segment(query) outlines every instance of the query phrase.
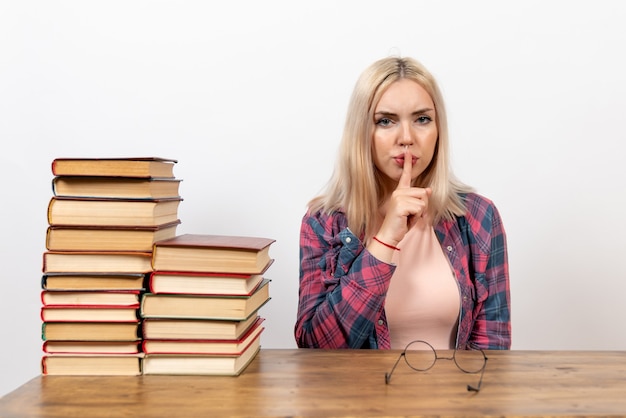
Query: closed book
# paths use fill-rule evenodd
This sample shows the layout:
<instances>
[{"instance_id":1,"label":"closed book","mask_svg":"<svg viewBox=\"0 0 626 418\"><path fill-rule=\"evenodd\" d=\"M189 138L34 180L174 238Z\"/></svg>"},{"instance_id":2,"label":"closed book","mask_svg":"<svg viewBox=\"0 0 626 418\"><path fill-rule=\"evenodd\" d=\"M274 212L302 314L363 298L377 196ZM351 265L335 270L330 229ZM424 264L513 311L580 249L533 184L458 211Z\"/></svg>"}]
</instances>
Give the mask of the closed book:
<instances>
[{"instance_id":1,"label":"closed book","mask_svg":"<svg viewBox=\"0 0 626 418\"><path fill-rule=\"evenodd\" d=\"M139 298L140 292L135 290L123 291L53 291L45 290L41 292L41 298L43 306L91 306L95 305L106 306L116 306L139 307Z\"/></svg>"},{"instance_id":2,"label":"closed book","mask_svg":"<svg viewBox=\"0 0 626 418\"><path fill-rule=\"evenodd\" d=\"M144 375L224 375L235 376L241 374L254 358L260 349L260 338L258 335L247 348L242 353L235 355L194 355L188 354L184 355L168 354L149 354L144 356L142 368Z\"/></svg>"},{"instance_id":3,"label":"closed book","mask_svg":"<svg viewBox=\"0 0 626 418\"><path fill-rule=\"evenodd\" d=\"M42 325L42 340L46 341L50 340L65 341L131 341L140 339L140 323L138 321L133 323L129 322L110 323L104 322L99 323L95 322L44 322Z\"/></svg>"},{"instance_id":4,"label":"closed book","mask_svg":"<svg viewBox=\"0 0 626 418\"><path fill-rule=\"evenodd\" d=\"M180 220L166 224L155 226L49 226L46 233L46 248L50 251L136 251L151 252L155 241L174 237Z\"/></svg>"},{"instance_id":5,"label":"closed book","mask_svg":"<svg viewBox=\"0 0 626 418\"><path fill-rule=\"evenodd\" d=\"M83 354L49 354L42 357L41 369L43 375L65 375L69 376L78 375L109 376L136 376L141 374L141 361L142 353L137 354L111 354L107 355Z\"/></svg>"},{"instance_id":6,"label":"closed book","mask_svg":"<svg viewBox=\"0 0 626 418\"><path fill-rule=\"evenodd\" d=\"M261 325L263 318L257 318L256 322L249 329L242 337L236 340L182 340L160 339L144 339L142 342L142 351L147 354L202 354L225 355L240 355L251 343L255 339L259 336L264 329Z\"/></svg>"},{"instance_id":7,"label":"closed book","mask_svg":"<svg viewBox=\"0 0 626 418\"><path fill-rule=\"evenodd\" d=\"M244 320L257 310L269 300L269 279L264 279L250 296L215 295L157 294L147 293L142 295L140 313L142 318L158 317L165 318L188 318L209 319Z\"/></svg>"},{"instance_id":8,"label":"closed book","mask_svg":"<svg viewBox=\"0 0 626 418\"><path fill-rule=\"evenodd\" d=\"M155 226L175 222L178 218L178 211L182 198L154 199L124 199L52 197L49 202L47 213L49 225L78 225L107 226Z\"/></svg>"},{"instance_id":9,"label":"closed book","mask_svg":"<svg viewBox=\"0 0 626 418\"><path fill-rule=\"evenodd\" d=\"M174 198L180 198L179 191L181 179L157 179L151 178L147 179L123 177L92 177L60 176L52 178L52 190L54 196L69 197L82 197L151 199Z\"/></svg>"},{"instance_id":10,"label":"closed book","mask_svg":"<svg viewBox=\"0 0 626 418\"><path fill-rule=\"evenodd\" d=\"M246 319L238 321L228 320L184 319L150 318L144 318L142 325L143 339L165 339L198 340L215 339L232 340L239 339L256 321L259 317L257 311Z\"/></svg>"},{"instance_id":11,"label":"closed book","mask_svg":"<svg viewBox=\"0 0 626 418\"><path fill-rule=\"evenodd\" d=\"M156 242L153 251L153 271L175 271L218 272L248 274L259 274L266 270L271 261L269 250L274 239L258 237L195 234L183 234L170 239Z\"/></svg>"},{"instance_id":12,"label":"closed book","mask_svg":"<svg viewBox=\"0 0 626 418\"><path fill-rule=\"evenodd\" d=\"M219 295L250 295L263 279L263 274L245 274L227 273L154 271L150 273L148 284L148 290L152 293L193 294Z\"/></svg>"},{"instance_id":13,"label":"closed book","mask_svg":"<svg viewBox=\"0 0 626 418\"><path fill-rule=\"evenodd\" d=\"M42 269L43 273L60 272L79 272L134 273L147 273L151 271L152 252L83 252L47 251L43 253L43 264Z\"/></svg>"},{"instance_id":14,"label":"closed book","mask_svg":"<svg viewBox=\"0 0 626 418\"><path fill-rule=\"evenodd\" d=\"M111 273L77 272L74 273L66 272L51 273L42 274L41 285L42 289L47 290L144 290L146 285L146 273Z\"/></svg>"},{"instance_id":15,"label":"closed book","mask_svg":"<svg viewBox=\"0 0 626 418\"><path fill-rule=\"evenodd\" d=\"M135 177L157 177L170 178L174 176L173 171L174 166L178 160L156 157L121 157L117 158L57 158L53 160L51 169L54 176L112 176Z\"/></svg>"},{"instance_id":16,"label":"closed book","mask_svg":"<svg viewBox=\"0 0 626 418\"><path fill-rule=\"evenodd\" d=\"M41 317L42 321L50 323L55 322L85 322L89 323L98 322L126 322L133 323L139 320L138 307L125 305L119 306L88 305L74 306L64 306L43 306L41 309Z\"/></svg>"},{"instance_id":17,"label":"closed book","mask_svg":"<svg viewBox=\"0 0 626 418\"><path fill-rule=\"evenodd\" d=\"M44 341L42 348L43 352L51 354L136 354L141 352L140 347L141 343L138 341Z\"/></svg>"}]
</instances>

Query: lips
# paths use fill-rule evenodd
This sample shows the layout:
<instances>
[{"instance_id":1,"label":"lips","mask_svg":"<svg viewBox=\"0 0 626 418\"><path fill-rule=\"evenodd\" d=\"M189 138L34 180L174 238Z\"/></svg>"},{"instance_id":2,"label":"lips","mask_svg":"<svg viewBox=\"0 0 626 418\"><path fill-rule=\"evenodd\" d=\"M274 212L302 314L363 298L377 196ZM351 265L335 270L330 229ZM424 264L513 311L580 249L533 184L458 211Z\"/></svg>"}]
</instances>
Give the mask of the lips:
<instances>
[{"instance_id":1,"label":"lips","mask_svg":"<svg viewBox=\"0 0 626 418\"><path fill-rule=\"evenodd\" d=\"M394 157L394 159L398 165L403 166L404 164L404 154ZM418 159L418 157L414 156L412 156L412 165L415 165Z\"/></svg>"}]
</instances>

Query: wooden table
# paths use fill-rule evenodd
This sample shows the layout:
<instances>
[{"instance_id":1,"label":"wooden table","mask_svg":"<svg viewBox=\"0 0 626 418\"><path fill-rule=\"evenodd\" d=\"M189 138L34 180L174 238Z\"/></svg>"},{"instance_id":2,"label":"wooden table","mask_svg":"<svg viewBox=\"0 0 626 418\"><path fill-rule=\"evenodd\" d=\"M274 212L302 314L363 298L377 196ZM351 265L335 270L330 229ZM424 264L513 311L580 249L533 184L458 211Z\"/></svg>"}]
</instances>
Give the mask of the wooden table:
<instances>
[{"instance_id":1,"label":"wooden table","mask_svg":"<svg viewBox=\"0 0 626 418\"><path fill-rule=\"evenodd\" d=\"M418 415L472 416L626 416L626 351L487 351L488 360L481 392L467 392L466 385L478 383L478 376L461 373L451 361L439 361L427 372L414 372L401 360L389 385L385 384L384 374L391 369L400 351L352 350L263 349L240 377L206 376L74 377L70 376L38 376L0 399L0 418L19 417L169 417L264 416L398 416Z\"/></svg>"}]
</instances>

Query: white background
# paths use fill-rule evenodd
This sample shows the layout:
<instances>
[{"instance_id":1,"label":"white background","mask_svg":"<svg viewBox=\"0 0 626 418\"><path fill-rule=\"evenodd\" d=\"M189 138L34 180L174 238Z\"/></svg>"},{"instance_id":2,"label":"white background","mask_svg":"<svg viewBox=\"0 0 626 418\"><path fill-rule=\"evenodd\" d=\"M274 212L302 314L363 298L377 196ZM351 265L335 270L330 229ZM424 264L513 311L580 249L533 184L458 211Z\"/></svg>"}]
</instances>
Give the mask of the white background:
<instances>
[{"instance_id":1,"label":"white background","mask_svg":"<svg viewBox=\"0 0 626 418\"><path fill-rule=\"evenodd\" d=\"M42 1L0 1L0 133L3 155L0 166L2 182L0 261L0 396L40 373L40 281L51 177L50 163L55 157L158 156L178 159L174 174L182 179L179 233L243 234L276 238L271 254L277 260L270 270L272 301L261 310L266 319L262 343L265 348L294 348L293 330L297 302L299 226L307 201L320 190L331 174L349 95L360 72L374 60L392 54L412 56L423 62L438 78L448 105L454 166L458 175L496 203L502 213L509 241L514 349L626 350L623 300L626 289L624 261L625 153L626 69L626 3L617 1L318 1Z\"/></svg>"}]
</instances>

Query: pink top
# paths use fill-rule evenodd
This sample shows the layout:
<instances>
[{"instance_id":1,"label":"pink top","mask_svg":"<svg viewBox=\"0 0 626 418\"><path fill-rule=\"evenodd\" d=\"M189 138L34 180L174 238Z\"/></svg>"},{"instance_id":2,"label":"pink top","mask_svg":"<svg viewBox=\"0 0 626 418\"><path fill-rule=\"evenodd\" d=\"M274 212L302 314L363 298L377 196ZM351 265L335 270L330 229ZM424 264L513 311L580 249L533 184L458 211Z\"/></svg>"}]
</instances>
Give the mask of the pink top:
<instances>
[{"instance_id":1,"label":"pink top","mask_svg":"<svg viewBox=\"0 0 626 418\"><path fill-rule=\"evenodd\" d=\"M416 225L408 232L398 246L402 250L395 253L393 262L397 265L386 296L385 311L388 322L392 349L403 349L413 340L425 340L436 349L452 349L455 345L457 328L460 311L460 293L450 265L435 234L433 227L422 218Z\"/></svg>"}]
</instances>

